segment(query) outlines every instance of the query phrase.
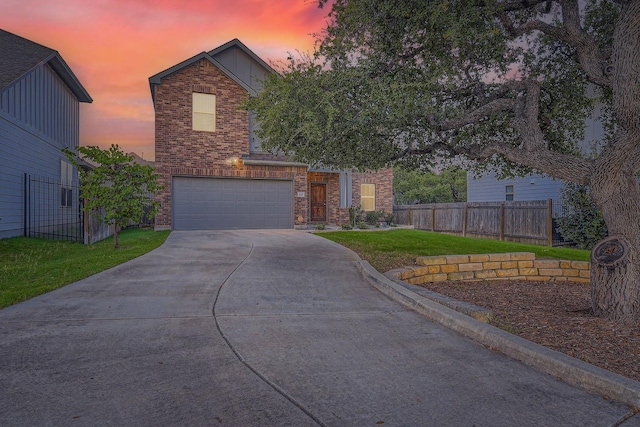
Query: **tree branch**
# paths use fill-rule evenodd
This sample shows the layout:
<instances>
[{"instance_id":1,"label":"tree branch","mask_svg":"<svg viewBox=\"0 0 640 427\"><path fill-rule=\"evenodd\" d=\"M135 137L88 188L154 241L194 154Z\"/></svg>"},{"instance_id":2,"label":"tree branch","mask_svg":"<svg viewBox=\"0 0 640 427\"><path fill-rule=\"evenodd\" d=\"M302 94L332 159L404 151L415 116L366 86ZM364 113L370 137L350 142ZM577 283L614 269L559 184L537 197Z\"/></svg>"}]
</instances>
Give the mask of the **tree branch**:
<instances>
[{"instance_id":1,"label":"tree branch","mask_svg":"<svg viewBox=\"0 0 640 427\"><path fill-rule=\"evenodd\" d=\"M495 144L478 150L469 152L467 155L476 160L483 160L497 154L502 155L509 160L532 168L540 172L571 182L584 185L588 184L592 165L592 160L584 159L574 155L560 153L546 149L527 150L507 144Z\"/></svg>"},{"instance_id":2,"label":"tree branch","mask_svg":"<svg viewBox=\"0 0 640 427\"><path fill-rule=\"evenodd\" d=\"M510 11L506 7L504 12L497 16L507 32L511 37L516 38L535 31L539 31L572 47L576 50L577 59L591 82L602 87L612 87L609 59L611 55L609 50L600 49L594 38L581 27L578 0L560 0L562 10L563 26L559 27L549 24L538 19L526 22L516 27L506 11Z\"/></svg>"}]
</instances>

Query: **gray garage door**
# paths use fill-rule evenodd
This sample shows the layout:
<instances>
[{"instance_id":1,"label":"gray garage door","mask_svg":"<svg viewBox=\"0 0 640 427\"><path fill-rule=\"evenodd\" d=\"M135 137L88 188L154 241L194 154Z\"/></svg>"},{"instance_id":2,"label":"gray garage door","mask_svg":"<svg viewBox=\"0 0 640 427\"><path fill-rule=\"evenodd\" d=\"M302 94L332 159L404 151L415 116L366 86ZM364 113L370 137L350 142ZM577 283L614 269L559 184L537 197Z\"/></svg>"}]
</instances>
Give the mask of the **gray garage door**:
<instances>
[{"instance_id":1,"label":"gray garage door","mask_svg":"<svg viewBox=\"0 0 640 427\"><path fill-rule=\"evenodd\" d=\"M173 228L179 230L254 228L269 228L274 229L293 228L293 181L230 179L176 177L173 180Z\"/></svg>"}]
</instances>

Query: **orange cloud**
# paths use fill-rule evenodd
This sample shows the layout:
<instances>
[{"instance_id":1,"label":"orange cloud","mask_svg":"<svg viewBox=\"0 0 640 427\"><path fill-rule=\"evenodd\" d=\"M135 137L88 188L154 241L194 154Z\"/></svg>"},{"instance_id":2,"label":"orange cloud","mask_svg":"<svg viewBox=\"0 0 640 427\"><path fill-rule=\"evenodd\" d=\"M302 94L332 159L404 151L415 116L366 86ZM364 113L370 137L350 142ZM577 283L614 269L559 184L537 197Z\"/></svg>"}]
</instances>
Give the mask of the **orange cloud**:
<instances>
[{"instance_id":1,"label":"orange cloud","mask_svg":"<svg viewBox=\"0 0 640 427\"><path fill-rule=\"evenodd\" d=\"M318 33L325 26L328 9L318 9L315 0L191 0L107 0L97 1L75 0L59 0L55 2L44 2L37 0L3 0L0 4L0 28L42 44L59 52L94 99L94 103L81 106L81 144L106 146L116 142L126 151L144 152L146 159L154 157L154 116L148 82L149 77L198 53L210 50L234 38L238 38L266 62L284 59L290 51L311 51L315 40L311 33Z\"/></svg>"}]
</instances>

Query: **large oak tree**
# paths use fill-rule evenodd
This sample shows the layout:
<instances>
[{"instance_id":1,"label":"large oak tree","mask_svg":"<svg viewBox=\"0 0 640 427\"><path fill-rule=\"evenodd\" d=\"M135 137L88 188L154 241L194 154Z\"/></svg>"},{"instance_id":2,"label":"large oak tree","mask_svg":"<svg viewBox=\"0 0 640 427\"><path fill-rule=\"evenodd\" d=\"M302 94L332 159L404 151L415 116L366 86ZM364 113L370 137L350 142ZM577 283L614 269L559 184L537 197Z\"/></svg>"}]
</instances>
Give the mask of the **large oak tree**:
<instances>
[{"instance_id":1,"label":"large oak tree","mask_svg":"<svg viewBox=\"0 0 640 427\"><path fill-rule=\"evenodd\" d=\"M290 58L279 75L270 76L264 83L264 91L248 103L260 122L263 148L284 151L312 164L374 169L397 163L426 168L439 158L461 158L505 172L533 170L589 187L592 198L603 213L610 236L595 247L592 254L592 299L594 314L625 322L640 322L640 189L637 178L640 167L640 0L402 0L335 0L330 6L328 25L313 55ZM596 113L606 129L606 136L592 145L597 148L589 156L582 154L577 144L584 138L584 121Z\"/></svg>"}]
</instances>

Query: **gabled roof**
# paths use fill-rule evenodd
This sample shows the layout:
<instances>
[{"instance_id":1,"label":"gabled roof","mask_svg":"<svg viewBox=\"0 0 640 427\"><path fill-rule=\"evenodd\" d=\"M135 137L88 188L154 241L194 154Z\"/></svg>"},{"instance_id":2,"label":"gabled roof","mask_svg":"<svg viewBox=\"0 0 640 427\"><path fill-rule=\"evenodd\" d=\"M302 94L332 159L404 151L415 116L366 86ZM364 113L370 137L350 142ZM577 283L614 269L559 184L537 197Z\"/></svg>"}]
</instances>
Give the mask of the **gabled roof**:
<instances>
[{"instance_id":1,"label":"gabled roof","mask_svg":"<svg viewBox=\"0 0 640 427\"><path fill-rule=\"evenodd\" d=\"M236 38L208 52L202 52L163 71L149 78L150 87L152 98L155 104L155 87L161 84L163 79L186 68L203 59L207 60L244 89L252 95L256 94L255 90L248 85L214 58L220 53L226 50L234 47L238 47L253 59L270 72L275 72L271 67Z\"/></svg>"},{"instance_id":2,"label":"gabled roof","mask_svg":"<svg viewBox=\"0 0 640 427\"><path fill-rule=\"evenodd\" d=\"M93 102L90 96L58 52L49 48L1 29L0 30L0 91L9 86L14 82L33 69L41 64L48 63L51 67L74 94L80 102Z\"/></svg>"},{"instance_id":3,"label":"gabled roof","mask_svg":"<svg viewBox=\"0 0 640 427\"><path fill-rule=\"evenodd\" d=\"M215 58L218 54L231 48L236 47L240 49L270 72L275 73L275 70L259 57L238 39L236 38L208 52L209 55Z\"/></svg>"}]
</instances>

